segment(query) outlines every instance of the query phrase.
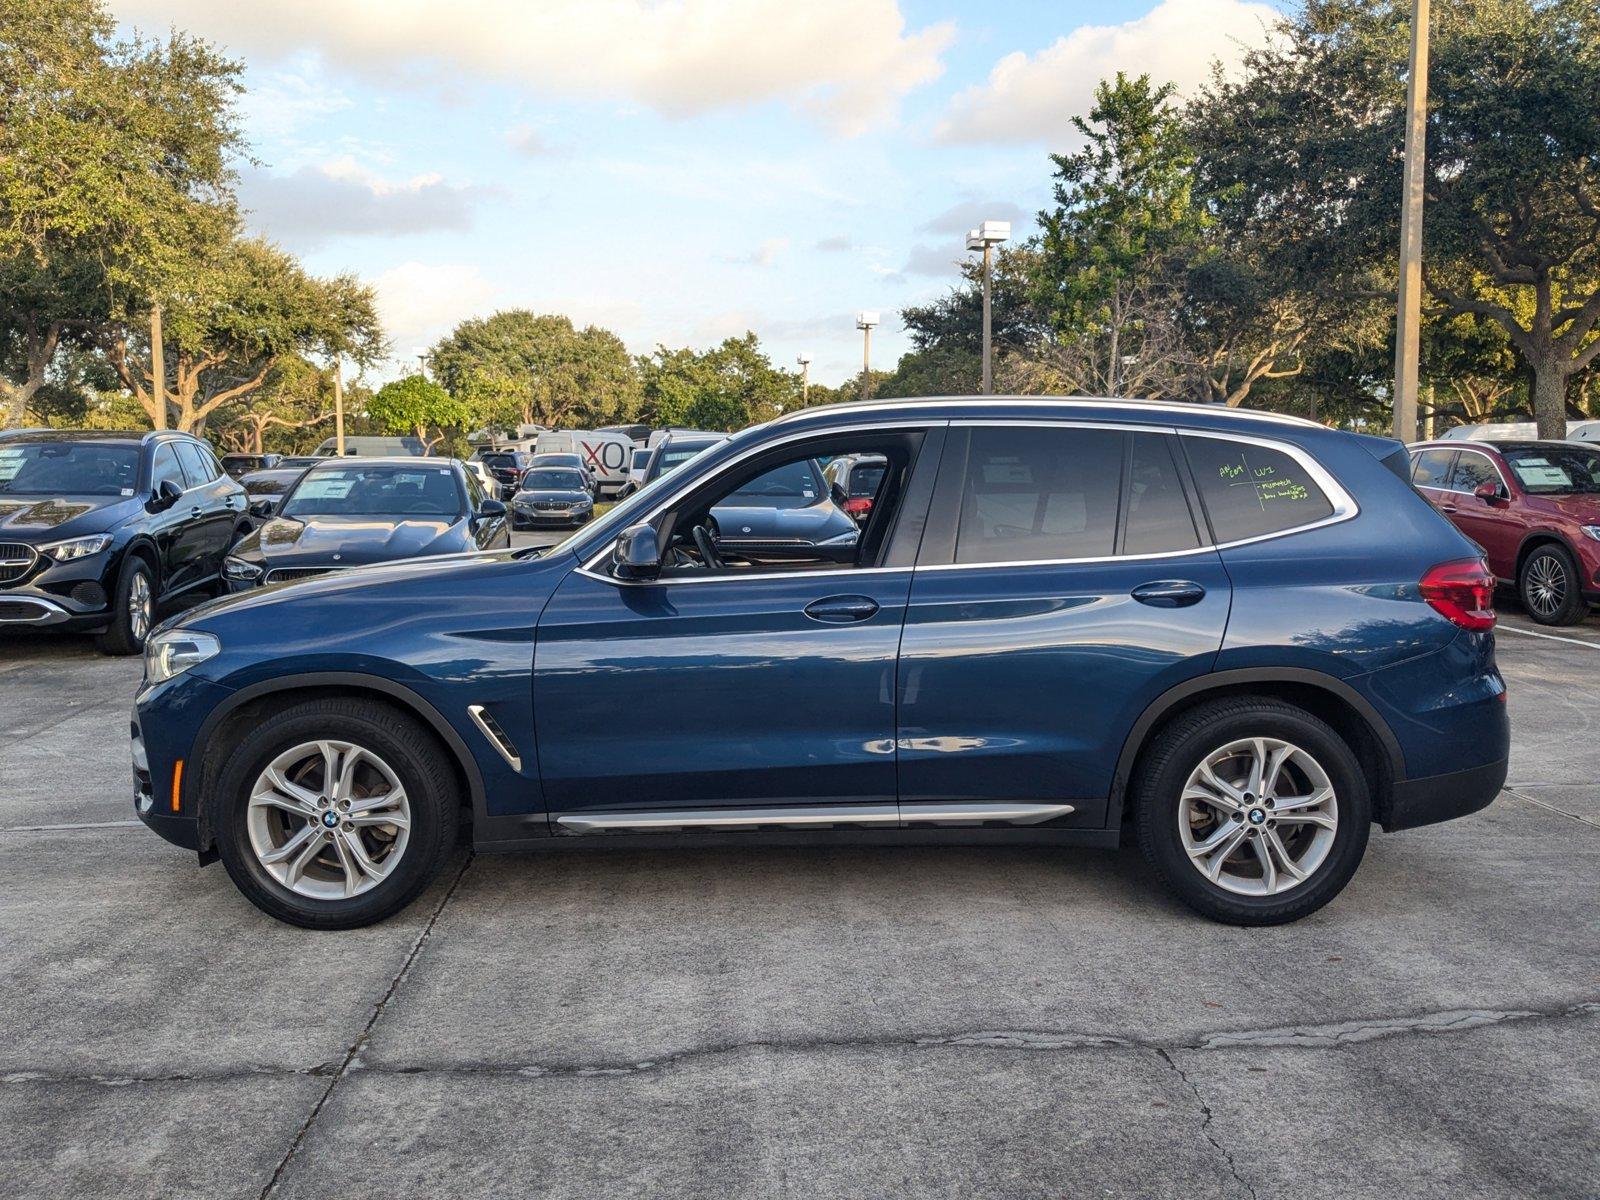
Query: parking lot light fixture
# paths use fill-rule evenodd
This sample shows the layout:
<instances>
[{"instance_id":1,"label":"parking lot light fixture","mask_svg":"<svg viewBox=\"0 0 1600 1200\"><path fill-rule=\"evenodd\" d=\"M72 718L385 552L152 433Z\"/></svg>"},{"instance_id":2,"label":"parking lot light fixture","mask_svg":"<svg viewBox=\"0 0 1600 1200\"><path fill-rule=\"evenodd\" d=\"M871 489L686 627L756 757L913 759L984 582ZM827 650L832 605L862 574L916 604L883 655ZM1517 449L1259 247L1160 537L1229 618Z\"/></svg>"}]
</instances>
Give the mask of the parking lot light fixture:
<instances>
[{"instance_id":1,"label":"parking lot light fixture","mask_svg":"<svg viewBox=\"0 0 1600 1200\"><path fill-rule=\"evenodd\" d=\"M809 352L802 352L797 358L797 364L801 367L802 379L802 406L809 406L809 368L812 358Z\"/></svg>"},{"instance_id":2,"label":"parking lot light fixture","mask_svg":"<svg viewBox=\"0 0 1600 1200\"><path fill-rule=\"evenodd\" d=\"M874 310L862 310L857 313L856 328L863 332L863 366L861 384L861 400L870 399L870 351L872 330L880 321L880 313Z\"/></svg>"},{"instance_id":3,"label":"parking lot light fixture","mask_svg":"<svg viewBox=\"0 0 1600 1200\"><path fill-rule=\"evenodd\" d=\"M992 342L991 297L992 251L995 246L1009 240L1011 230L1009 221L987 220L968 233L966 247L968 251L982 251L982 394L992 394Z\"/></svg>"}]
</instances>

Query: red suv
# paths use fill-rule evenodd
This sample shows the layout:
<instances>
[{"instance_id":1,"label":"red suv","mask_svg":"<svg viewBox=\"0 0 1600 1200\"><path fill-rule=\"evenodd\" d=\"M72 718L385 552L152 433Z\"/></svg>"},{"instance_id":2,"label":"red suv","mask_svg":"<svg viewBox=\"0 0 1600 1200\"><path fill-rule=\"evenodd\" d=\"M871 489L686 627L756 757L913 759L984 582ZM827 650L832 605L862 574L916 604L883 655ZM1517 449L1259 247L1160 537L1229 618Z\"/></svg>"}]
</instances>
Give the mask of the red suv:
<instances>
[{"instance_id":1,"label":"red suv","mask_svg":"<svg viewBox=\"0 0 1600 1200\"><path fill-rule=\"evenodd\" d=\"M1442 441L1412 445L1413 485L1463 533L1482 546L1491 570L1502 583L1515 586L1528 615L1543 625L1569 625L1585 619L1591 603L1600 603L1600 448L1564 441Z\"/></svg>"}]
</instances>

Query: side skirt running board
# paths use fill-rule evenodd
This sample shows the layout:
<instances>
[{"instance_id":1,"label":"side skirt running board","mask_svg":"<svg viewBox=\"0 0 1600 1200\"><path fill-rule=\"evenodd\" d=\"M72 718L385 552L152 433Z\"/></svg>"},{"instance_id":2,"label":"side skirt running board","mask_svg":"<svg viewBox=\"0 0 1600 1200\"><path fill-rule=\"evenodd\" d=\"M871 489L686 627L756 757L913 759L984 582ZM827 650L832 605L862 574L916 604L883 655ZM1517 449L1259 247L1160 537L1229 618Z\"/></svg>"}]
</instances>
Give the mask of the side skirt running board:
<instances>
[{"instance_id":1,"label":"side skirt running board","mask_svg":"<svg viewBox=\"0 0 1600 1200\"><path fill-rule=\"evenodd\" d=\"M611 832L664 832L690 830L720 831L783 828L863 827L898 828L916 825L975 826L990 823L1033 825L1072 813L1076 807L1068 803L967 803L921 803L912 805L856 804L791 807L564 813L551 815L556 829L565 834L595 834Z\"/></svg>"}]
</instances>

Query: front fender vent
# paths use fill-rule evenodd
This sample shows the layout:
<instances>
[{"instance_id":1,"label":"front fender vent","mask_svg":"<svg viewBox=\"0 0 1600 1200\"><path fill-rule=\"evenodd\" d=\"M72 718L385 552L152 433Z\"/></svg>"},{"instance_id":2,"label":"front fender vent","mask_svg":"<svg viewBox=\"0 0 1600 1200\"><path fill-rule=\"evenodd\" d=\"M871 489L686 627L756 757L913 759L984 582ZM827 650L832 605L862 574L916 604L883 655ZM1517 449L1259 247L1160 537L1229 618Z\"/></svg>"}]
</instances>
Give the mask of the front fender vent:
<instances>
[{"instance_id":1,"label":"front fender vent","mask_svg":"<svg viewBox=\"0 0 1600 1200\"><path fill-rule=\"evenodd\" d=\"M522 760L517 752L514 744L494 717L481 705L471 705L467 710L471 719L513 770L520 773L522 769Z\"/></svg>"}]
</instances>

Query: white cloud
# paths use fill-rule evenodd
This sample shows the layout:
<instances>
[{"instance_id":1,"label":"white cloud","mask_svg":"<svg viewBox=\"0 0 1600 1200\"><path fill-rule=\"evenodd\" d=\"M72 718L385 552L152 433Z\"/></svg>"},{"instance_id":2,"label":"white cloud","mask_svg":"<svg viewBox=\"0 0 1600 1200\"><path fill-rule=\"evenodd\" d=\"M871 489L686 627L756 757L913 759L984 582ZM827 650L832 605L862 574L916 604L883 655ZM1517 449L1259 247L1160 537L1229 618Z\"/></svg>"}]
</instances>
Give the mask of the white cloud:
<instances>
[{"instance_id":1,"label":"white cloud","mask_svg":"<svg viewBox=\"0 0 1600 1200\"><path fill-rule=\"evenodd\" d=\"M963 245L966 234L985 220L1008 221L1013 224L1013 237L1023 237L1022 226L1031 221L1031 215L1015 204L1008 201L965 201L947 209L918 226L918 232L941 235L954 239L962 239L959 244Z\"/></svg>"},{"instance_id":2,"label":"white cloud","mask_svg":"<svg viewBox=\"0 0 1600 1200\"><path fill-rule=\"evenodd\" d=\"M1088 113L1096 84L1122 70L1130 75L1149 74L1156 83L1174 82L1181 93L1188 93L1208 78L1213 61L1235 62L1246 47L1264 44L1280 14L1268 5L1240 0L1165 0L1144 16L1116 26L1081 26L1034 55L1016 51L997 62L986 83L957 93L936 133L941 142L958 144L1041 141L1055 146L1078 139L1069 117Z\"/></svg>"},{"instance_id":3,"label":"white cloud","mask_svg":"<svg viewBox=\"0 0 1600 1200\"><path fill-rule=\"evenodd\" d=\"M264 136L281 141L295 138L305 127L320 124L333 114L352 108L355 102L341 90L322 81L309 63L297 62L286 69L251 72L240 106L246 127L252 135Z\"/></svg>"},{"instance_id":4,"label":"white cloud","mask_svg":"<svg viewBox=\"0 0 1600 1200\"><path fill-rule=\"evenodd\" d=\"M250 170L240 178L240 196L253 228L298 249L312 248L337 235L402 235L448 230L463 231L471 227L476 203L488 189L449 184L436 174L420 175L405 181L389 181L345 156L313 166L305 166L285 175Z\"/></svg>"},{"instance_id":5,"label":"white cloud","mask_svg":"<svg viewBox=\"0 0 1600 1200\"><path fill-rule=\"evenodd\" d=\"M763 240L755 250L747 254L727 257L726 261L752 265L762 268L771 268L782 253L787 250L790 244L790 239L783 237L775 237Z\"/></svg>"},{"instance_id":6,"label":"white cloud","mask_svg":"<svg viewBox=\"0 0 1600 1200\"><path fill-rule=\"evenodd\" d=\"M750 0L735 5L722 0L541 0L460 0L448 5L426 0L280 0L269 3L217 3L213 0L122 0L114 4L118 17L151 29L177 24L237 52L283 56L314 49L338 66L395 84L418 81L437 86L487 78L546 95L636 102L673 117L781 100L816 114L837 131L852 134L892 116L902 95L938 77L955 28L947 22L908 32L898 0Z\"/></svg>"},{"instance_id":7,"label":"white cloud","mask_svg":"<svg viewBox=\"0 0 1600 1200\"><path fill-rule=\"evenodd\" d=\"M412 347L430 346L468 316L487 315L497 300L497 290L474 265L463 263L430 264L410 260L379 275L374 282L380 318L393 343L395 359L403 364L411 362Z\"/></svg>"}]
</instances>

